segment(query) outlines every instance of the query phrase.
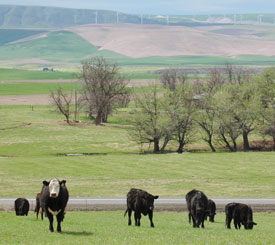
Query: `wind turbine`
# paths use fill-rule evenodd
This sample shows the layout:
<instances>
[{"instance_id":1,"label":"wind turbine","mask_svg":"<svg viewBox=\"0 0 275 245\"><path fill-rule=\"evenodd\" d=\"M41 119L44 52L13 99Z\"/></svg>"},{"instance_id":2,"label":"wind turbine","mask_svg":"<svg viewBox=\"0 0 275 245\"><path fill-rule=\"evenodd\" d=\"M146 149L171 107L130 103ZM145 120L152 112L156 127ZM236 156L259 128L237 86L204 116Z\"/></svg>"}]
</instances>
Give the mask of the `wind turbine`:
<instances>
[{"instance_id":1,"label":"wind turbine","mask_svg":"<svg viewBox=\"0 0 275 245\"><path fill-rule=\"evenodd\" d=\"M95 14L95 24L98 24L98 11L96 11Z\"/></svg>"}]
</instances>

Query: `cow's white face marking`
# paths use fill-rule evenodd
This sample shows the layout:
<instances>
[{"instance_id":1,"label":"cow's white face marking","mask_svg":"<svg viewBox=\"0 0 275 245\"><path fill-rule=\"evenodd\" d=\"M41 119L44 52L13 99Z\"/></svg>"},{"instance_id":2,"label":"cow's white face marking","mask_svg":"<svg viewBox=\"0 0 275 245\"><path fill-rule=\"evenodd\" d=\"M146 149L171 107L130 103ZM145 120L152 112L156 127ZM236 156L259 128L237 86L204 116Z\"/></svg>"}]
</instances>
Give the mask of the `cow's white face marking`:
<instances>
[{"instance_id":1,"label":"cow's white face marking","mask_svg":"<svg viewBox=\"0 0 275 245\"><path fill-rule=\"evenodd\" d=\"M56 179L52 179L50 182L49 187L50 197L51 197L55 198L58 197L60 189L60 184L58 180Z\"/></svg>"}]
</instances>

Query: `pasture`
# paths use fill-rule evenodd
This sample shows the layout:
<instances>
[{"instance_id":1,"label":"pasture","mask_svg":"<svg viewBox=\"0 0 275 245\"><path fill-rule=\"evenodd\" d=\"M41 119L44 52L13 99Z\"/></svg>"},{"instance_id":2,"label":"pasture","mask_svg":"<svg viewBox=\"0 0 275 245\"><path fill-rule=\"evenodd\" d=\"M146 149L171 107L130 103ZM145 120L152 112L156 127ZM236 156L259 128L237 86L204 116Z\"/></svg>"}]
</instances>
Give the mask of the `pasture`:
<instances>
[{"instance_id":1,"label":"pasture","mask_svg":"<svg viewBox=\"0 0 275 245\"><path fill-rule=\"evenodd\" d=\"M71 196L109 197L124 197L131 187L142 188L155 195L175 197L182 197L192 188L202 189L209 197L274 197L274 156L275 152L244 152L230 153L223 151L216 153L208 152L206 145L201 141L189 147L199 151L179 154L169 151L173 150L173 144L168 148L168 154L141 154L139 145L129 139L128 131L131 126L127 120L132 115L128 109L122 109L111 117L108 124L96 127L91 122L85 121L85 117L81 118L82 123L72 126L66 124L61 116L54 113L51 106L35 106L33 112L29 106L1 106L0 115L0 171L1 175L0 193L1 197L33 196L40 190L44 179L48 180L55 176L61 179L66 179ZM69 157L65 155L74 153L86 153L89 155ZM148 150L147 145L143 150Z\"/></svg>"},{"instance_id":2,"label":"pasture","mask_svg":"<svg viewBox=\"0 0 275 245\"><path fill-rule=\"evenodd\" d=\"M275 237L273 230L273 226L275 214L271 213L254 213L254 219L258 225L252 230L244 230L242 226L241 231L234 228L230 230L225 228L225 217L224 213L218 213L215 218L217 222L213 223L206 221L205 225L205 229L194 229L188 222L187 213L183 212L154 212L154 218L155 228L150 228L148 217L142 217L140 227L130 226L127 225L127 218L123 217L123 211L113 211L111 212L67 212L62 226L63 230L61 234L55 232L51 234L48 230L49 220L41 221L39 218L37 221L34 214L30 212L28 217L15 216L14 212L0 212L1 228L0 236L1 244L53 244L89 244L188 244L273 244ZM56 230L56 222L54 222L54 227Z\"/></svg>"}]
</instances>

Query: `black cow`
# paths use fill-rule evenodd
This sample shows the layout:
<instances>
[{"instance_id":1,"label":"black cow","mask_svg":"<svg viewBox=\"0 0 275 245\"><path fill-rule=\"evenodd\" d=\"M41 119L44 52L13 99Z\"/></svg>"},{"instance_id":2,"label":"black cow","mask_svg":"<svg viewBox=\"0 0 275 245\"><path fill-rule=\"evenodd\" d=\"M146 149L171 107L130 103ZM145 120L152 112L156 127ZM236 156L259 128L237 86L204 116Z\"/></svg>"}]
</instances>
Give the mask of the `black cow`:
<instances>
[{"instance_id":1,"label":"black cow","mask_svg":"<svg viewBox=\"0 0 275 245\"><path fill-rule=\"evenodd\" d=\"M29 203L27 199L23 198L17 198L15 201L15 211L17 216L22 216L26 215L26 216L28 215L29 207Z\"/></svg>"},{"instance_id":2,"label":"black cow","mask_svg":"<svg viewBox=\"0 0 275 245\"><path fill-rule=\"evenodd\" d=\"M247 206L249 205L238 203L230 203L225 206L226 220L226 225L228 229L232 228L230 226L232 219L234 219L234 223L235 229L239 229L241 228L241 224L243 225L245 229L253 229L253 226L258 224L253 222L253 213L251 207Z\"/></svg>"},{"instance_id":3,"label":"black cow","mask_svg":"<svg viewBox=\"0 0 275 245\"><path fill-rule=\"evenodd\" d=\"M210 222L214 222L214 218L216 214L216 206L215 202L211 199L208 199L208 210L205 218L207 221L207 216L209 216L209 220Z\"/></svg>"},{"instance_id":4,"label":"black cow","mask_svg":"<svg viewBox=\"0 0 275 245\"><path fill-rule=\"evenodd\" d=\"M57 231L61 233L61 222L63 221L64 217L64 211L66 207L69 198L69 194L67 189L65 185L66 181L67 180L64 180L60 181L55 178L50 181L50 182L46 181L43 181L43 186L40 195L40 200L39 198L41 208L43 209L45 213L45 217L48 217L50 223L49 228L49 229L52 233L54 231L53 224L53 216L56 216L57 220Z\"/></svg>"},{"instance_id":5,"label":"black cow","mask_svg":"<svg viewBox=\"0 0 275 245\"><path fill-rule=\"evenodd\" d=\"M204 228L204 221L208 211L208 199L204 193L200 191L194 189L186 194L185 198L186 198L187 207L189 212L189 223L191 223L191 217L193 222L193 227L200 227Z\"/></svg>"},{"instance_id":6,"label":"black cow","mask_svg":"<svg viewBox=\"0 0 275 245\"><path fill-rule=\"evenodd\" d=\"M38 215L40 211L41 220L42 219L43 221L43 215L44 211L40 205L40 193L37 193L36 198L36 203L34 211L36 214L36 218L38 218Z\"/></svg>"},{"instance_id":7,"label":"black cow","mask_svg":"<svg viewBox=\"0 0 275 245\"><path fill-rule=\"evenodd\" d=\"M153 218L154 200L159 198L158 197L160 196L154 196L150 194L143 190L133 188L128 192L127 197L127 208L125 212L124 217L128 211L128 225L131 225L131 215L132 211L134 211L135 223L136 226L140 226L141 213L146 216L148 214L150 220L151 226L152 227L154 227Z\"/></svg>"}]
</instances>

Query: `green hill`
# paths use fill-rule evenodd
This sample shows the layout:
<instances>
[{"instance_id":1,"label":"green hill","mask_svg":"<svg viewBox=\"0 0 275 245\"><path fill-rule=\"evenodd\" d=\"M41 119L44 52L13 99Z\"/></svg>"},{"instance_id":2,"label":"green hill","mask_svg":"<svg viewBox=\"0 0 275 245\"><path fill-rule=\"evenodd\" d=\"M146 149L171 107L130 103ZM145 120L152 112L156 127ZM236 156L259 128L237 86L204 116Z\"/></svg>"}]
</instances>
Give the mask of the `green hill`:
<instances>
[{"instance_id":1,"label":"green hill","mask_svg":"<svg viewBox=\"0 0 275 245\"><path fill-rule=\"evenodd\" d=\"M0 29L0 45L7 44L7 43L17 41L17 40L29 37L35 35L45 32L46 31L34 30L22 30Z\"/></svg>"},{"instance_id":2,"label":"green hill","mask_svg":"<svg viewBox=\"0 0 275 245\"><path fill-rule=\"evenodd\" d=\"M106 50L100 51L94 46L76 34L68 31L58 31L49 33L46 37L13 44L5 45L0 46L0 60L17 59L36 58L43 59L51 61L74 62L79 62L86 58L91 57L89 56L103 55L107 58L113 58L124 57L124 56L111 51Z\"/></svg>"}]
</instances>

